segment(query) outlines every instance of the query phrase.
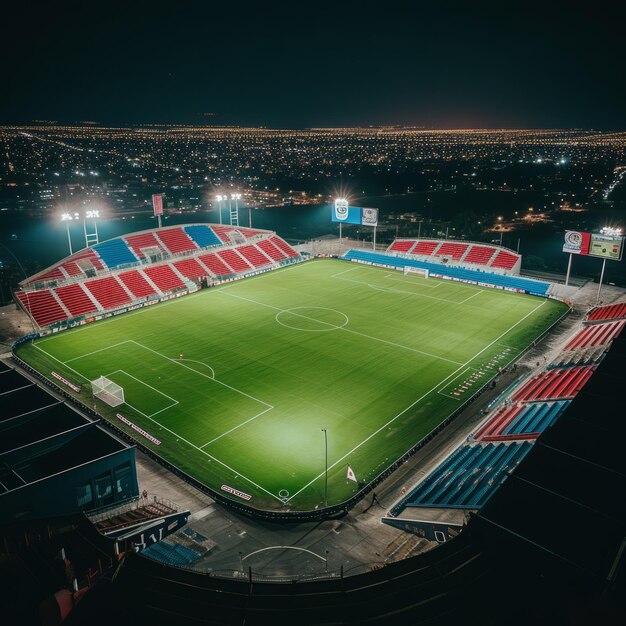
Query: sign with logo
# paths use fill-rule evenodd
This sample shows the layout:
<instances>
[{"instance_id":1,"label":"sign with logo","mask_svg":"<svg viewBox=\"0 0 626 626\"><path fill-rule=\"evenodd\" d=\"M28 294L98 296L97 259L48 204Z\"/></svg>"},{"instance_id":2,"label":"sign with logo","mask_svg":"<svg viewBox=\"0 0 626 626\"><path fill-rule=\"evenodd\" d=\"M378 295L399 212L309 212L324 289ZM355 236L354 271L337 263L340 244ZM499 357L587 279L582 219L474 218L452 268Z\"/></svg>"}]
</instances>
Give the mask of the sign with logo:
<instances>
[{"instance_id":1,"label":"sign with logo","mask_svg":"<svg viewBox=\"0 0 626 626\"><path fill-rule=\"evenodd\" d=\"M343 199L338 199L335 201L334 212L334 217L336 221L347 221L349 214L349 206L347 200Z\"/></svg>"},{"instance_id":2,"label":"sign with logo","mask_svg":"<svg viewBox=\"0 0 626 626\"><path fill-rule=\"evenodd\" d=\"M362 222L361 220L362 225L373 226L378 226L378 209L374 208L362 208Z\"/></svg>"},{"instance_id":3,"label":"sign with logo","mask_svg":"<svg viewBox=\"0 0 626 626\"><path fill-rule=\"evenodd\" d=\"M585 255L589 254L589 247L591 238L591 234L587 232L575 231L568 230L565 233L563 252L574 254L578 254Z\"/></svg>"},{"instance_id":4,"label":"sign with logo","mask_svg":"<svg viewBox=\"0 0 626 626\"><path fill-rule=\"evenodd\" d=\"M368 226L377 226L378 222L378 209L370 208L352 207L348 205L348 201L344 199L337 199L335 202L331 220L336 223L343 223Z\"/></svg>"},{"instance_id":5,"label":"sign with logo","mask_svg":"<svg viewBox=\"0 0 626 626\"><path fill-rule=\"evenodd\" d=\"M163 203L162 194L153 194L152 197L153 208L154 216L163 216Z\"/></svg>"}]
</instances>

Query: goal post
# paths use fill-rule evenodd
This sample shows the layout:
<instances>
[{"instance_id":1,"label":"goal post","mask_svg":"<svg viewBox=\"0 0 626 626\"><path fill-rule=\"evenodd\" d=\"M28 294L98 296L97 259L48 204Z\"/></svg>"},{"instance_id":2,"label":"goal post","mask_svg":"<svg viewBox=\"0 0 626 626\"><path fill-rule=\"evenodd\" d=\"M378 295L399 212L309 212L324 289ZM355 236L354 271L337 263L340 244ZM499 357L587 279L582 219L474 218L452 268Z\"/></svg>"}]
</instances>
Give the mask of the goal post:
<instances>
[{"instance_id":1,"label":"goal post","mask_svg":"<svg viewBox=\"0 0 626 626\"><path fill-rule=\"evenodd\" d=\"M415 274L421 276L425 278L429 278L429 270L425 268L419 268L407 266L404 266L403 271L404 276L411 274Z\"/></svg>"},{"instance_id":2,"label":"goal post","mask_svg":"<svg viewBox=\"0 0 626 626\"><path fill-rule=\"evenodd\" d=\"M100 376L98 379L91 381L93 396L113 407L119 406L125 402L124 397L124 391L122 387L104 376Z\"/></svg>"}]
</instances>

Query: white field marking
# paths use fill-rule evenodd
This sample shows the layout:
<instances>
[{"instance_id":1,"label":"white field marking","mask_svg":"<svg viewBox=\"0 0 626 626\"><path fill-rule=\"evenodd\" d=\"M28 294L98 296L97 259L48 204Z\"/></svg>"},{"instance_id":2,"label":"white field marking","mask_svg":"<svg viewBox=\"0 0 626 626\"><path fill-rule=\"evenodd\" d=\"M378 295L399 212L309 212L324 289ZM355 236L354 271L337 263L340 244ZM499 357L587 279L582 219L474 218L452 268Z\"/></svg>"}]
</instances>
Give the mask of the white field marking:
<instances>
[{"instance_id":1,"label":"white field marking","mask_svg":"<svg viewBox=\"0 0 626 626\"><path fill-rule=\"evenodd\" d=\"M477 290L477 292L469 296L463 300L459 302L459 304L463 304L480 294L483 293L483 290Z\"/></svg>"},{"instance_id":2,"label":"white field marking","mask_svg":"<svg viewBox=\"0 0 626 626\"><path fill-rule=\"evenodd\" d=\"M515 347L500 343L496 344L502 347L507 348L511 350L515 350L517 351L520 349Z\"/></svg>"},{"instance_id":3,"label":"white field marking","mask_svg":"<svg viewBox=\"0 0 626 626\"><path fill-rule=\"evenodd\" d=\"M123 314L124 319L137 315L147 313L153 310L159 310L164 307L170 305L180 302L181 298L175 298L170 300L153 305L141 308L135 311L128 312ZM66 337L72 334L93 328L93 324L87 324L82 326L62 331L62 336ZM272 274L277 273L282 273L307 265L302 262L272 270ZM220 291L237 285L241 281L236 281L211 288L209 291ZM198 290L197 292L183 296L185 303L189 300L206 294L207 290ZM97 321L97 325L102 325L120 319L119 315ZM60 334L54 334L38 340L37 343L40 344L56 339ZM266 272L258 275L244 278L246 282L266 276Z\"/></svg>"},{"instance_id":4,"label":"white field marking","mask_svg":"<svg viewBox=\"0 0 626 626\"><path fill-rule=\"evenodd\" d=\"M454 364L461 365L459 362L400 344L376 337L371 336L345 327L338 327L333 324L293 312L293 309L285 309L257 301L240 295L225 293L225 295L243 300L281 312L288 312L293 315L329 326L335 329L354 334L376 341L433 358Z\"/></svg>"},{"instance_id":5,"label":"white field marking","mask_svg":"<svg viewBox=\"0 0 626 626\"><path fill-rule=\"evenodd\" d=\"M276 313L275 319L277 323L287 328L304 332L326 332L343 328L349 323L349 319L347 315L332 308L311 306L312 307L294 307L290 309L282 310ZM329 328L317 329L304 329L295 327L283 322L281 322L279 318L281 314L285 313L292 314L298 317L307 317L302 314L292 313L297 309L319 309L331 311L343 316L346 319L342 325L336 325L329 322L322 322L313 318L307 318L313 320L318 321Z\"/></svg>"},{"instance_id":6,"label":"white field marking","mask_svg":"<svg viewBox=\"0 0 626 626\"><path fill-rule=\"evenodd\" d=\"M403 278L397 278L393 273L389 273L382 277L383 278L389 280L406 284L408 282L416 286L429 288L434 289L442 286L443 281L439 279L428 279L415 275L411 276L410 280L407 281L408 276L404 276ZM420 279L416 282L412 282L412 279ZM424 281L426 282L419 282Z\"/></svg>"},{"instance_id":7,"label":"white field marking","mask_svg":"<svg viewBox=\"0 0 626 626\"><path fill-rule=\"evenodd\" d=\"M61 365L65 367L73 372L85 381L90 382L89 379L82 374L72 368L61 361L57 358L47 352L39 346L37 341L37 343L33 343L33 346L47 356L55 360Z\"/></svg>"},{"instance_id":8,"label":"white field marking","mask_svg":"<svg viewBox=\"0 0 626 626\"><path fill-rule=\"evenodd\" d=\"M266 489L262 487L241 473L226 464L222 461L193 444L167 427L151 417L145 414L135 407L125 402L125 404L147 419L153 422L161 428L169 432L173 435L187 444L213 460L235 474L242 477L245 480L260 490L268 494L282 503L282 499ZM66 365L58 359L39 347L35 344L32 344L42 352L66 367L75 373L83 379L89 382L89 379L72 368ZM214 380L205 375L195 371L196 370L190 370L213 381ZM256 400L261 403L264 404L270 408L275 408L262 401ZM216 380L214 381L229 387L229 386ZM241 393L240 391L230 387L232 389ZM168 359L170 357L163 357ZM152 349L146 348L146 349L150 350ZM242 395L248 395L247 393Z\"/></svg>"},{"instance_id":9,"label":"white field marking","mask_svg":"<svg viewBox=\"0 0 626 626\"><path fill-rule=\"evenodd\" d=\"M520 293L514 294L498 288L473 285L460 281L448 280L432 277L421 279L438 282L438 286L449 284L462 289L468 289L484 291L498 292L500 297L516 298L518 300L533 297L528 294L522 294ZM361 265L361 269L375 270L379 272L387 272L387 275L393 275L393 272L390 273L387 268L376 266ZM455 304L460 302L446 299L443 301ZM395 280L399 282L404 282L403 279L396 278ZM405 292L414 295L421 295L411 292ZM423 295L423 297L430 297L436 299L434 296L429 296ZM380 287L381 291L386 288ZM373 287L370 283L368 286ZM416 276L413 278L420 278Z\"/></svg>"},{"instance_id":10,"label":"white field marking","mask_svg":"<svg viewBox=\"0 0 626 626\"><path fill-rule=\"evenodd\" d=\"M116 373L121 372L127 376L148 387L160 395L165 397L170 400L173 404L165 408L170 408L180 403L179 401L169 396L161 391L139 379L122 369L119 369L104 376L107 378ZM156 413L166 410L162 409ZM157 414L155 413L150 415Z\"/></svg>"},{"instance_id":11,"label":"white field marking","mask_svg":"<svg viewBox=\"0 0 626 626\"><path fill-rule=\"evenodd\" d=\"M277 500L282 503L283 501L280 497L265 489L250 479L240 472L234 469L219 459L208 453L167 427L150 416L146 415L134 407L127 405L129 406L142 415L153 422L159 427L167 431L190 446L208 457L251 484L260 490L266 493Z\"/></svg>"},{"instance_id":12,"label":"white field marking","mask_svg":"<svg viewBox=\"0 0 626 626\"><path fill-rule=\"evenodd\" d=\"M460 378L468 372L476 369L472 367L468 367L457 375L457 376L450 381L449 382L448 386L452 384L455 381ZM462 398L457 398L450 395L439 390L437 393L442 396L447 397L454 400L460 401L461 399Z\"/></svg>"},{"instance_id":13,"label":"white field marking","mask_svg":"<svg viewBox=\"0 0 626 626\"><path fill-rule=\"evenodd\" d=\"M130 340L126 340L121 342L96 350L87 353L80 356L69 359L63 363L65 364L75 361L100 352L105 351L130 342Z\"/></svg>"},{"instance_id":14,"label":"white field marking","mask_svg":"<svg viewBox=\"0 0 626 626\"><path fill-rule=\"evenodd\" d=\"M229 434L245 425L261 416L272 409L270 406L263 411L255 415L241 423L235 426L204 444L199 447L203 448Z\"/></svg>"},{"instance_id":15,"label":"white field marking","mask_svg":"<svg viewBox=\"0 0 626 626\"><path fill-rule=\"evenodd\" d=\"M215 372L213 368L209 365L201 361L196 360L187 358L188 357L184 357L183 361L196 363L204 366L211 370L211 378L215 380ZM175 361L177 360L175 359L171 359Z\"/></svg>"},{"instance_id":16,"label":"white field marking","mask_svg":"<svg viewBox=\"0 0 626 626\"><path fill-rule=\"evenodd\" d=\"M352 267L354 268L347 269L338 273L331 275L331 278L334 278L342 275L346 273L354 271L358 269L363 269L358 267Z\"/></svg>"},{"instance_id":17,"label":"white field marking","mask_svg":"<svg viewBox=\"0 0 626 626\"><path fill-rule=\"evenodd\" d=\"M274 408L273 406L255 397L225 383L191 368L185 365L183 361L181 360L169 357L158 352L134 340L129 340L142 348L152 352L157 355L183 367L196 374L204 377L214 382L230 389L253 400L270 408Z\"/></svg>"},{"instance_id":18,"label":"white field marking","mask_svg":"<svg viewBox=\"0 0 626 626\"><path fill-rule=\"evenodd\" d=\"M377 285L367 282L351 279L352 278L339 277L338 280L349 281L358 284L364 285L372 289L384 292L389 292L394 293L405 294L418 297L431 299L455 305L464 303L458 301L415 292L398 289Z\"/></svg>"},{"instance_id":19,"label":"white field marking","mask_svg":"<svg viewBox=\"0 0 626 626\"><path fill-rule=\"evenodd\" d=\"M545 300L537 306L477 353L462 365L444 379L429 390L370 435L360 443L327 468L330 470L341 463L364 444L383 430L431 393L436 390L449 380L453 376L497 342L536 311L546 304L547 300ZM322 472L290 497L288 501L292 499L316 481L323 477L326 472Z\"/></svg>"}]
</instances>

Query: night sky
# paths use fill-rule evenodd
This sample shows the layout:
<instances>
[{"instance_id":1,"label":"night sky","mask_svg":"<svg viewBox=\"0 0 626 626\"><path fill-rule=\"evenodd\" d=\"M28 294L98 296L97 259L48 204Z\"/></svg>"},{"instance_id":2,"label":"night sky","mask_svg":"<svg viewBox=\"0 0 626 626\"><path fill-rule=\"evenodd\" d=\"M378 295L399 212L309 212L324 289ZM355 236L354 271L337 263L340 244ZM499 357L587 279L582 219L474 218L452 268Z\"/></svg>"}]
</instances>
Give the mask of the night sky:
<instances>
[{"instance_id":1,"label":"night sky","mask_svg":"<svg viewBox=\"0 0 626 626\"><path fill-rule=\"evenodd\" d=\"M429 2L227 2L129 2L21 2L10 17L2 8L2 97L0 101L0 123L28 122L34 119L69 121L93 120L103 124L173 123L230 124L292 128L318 126L401 124L441 128L478 127L538 127L625 129L626 93L624 86L624 3L586 2L582 8L574 2Z\"/></svg>"}]
</instances>

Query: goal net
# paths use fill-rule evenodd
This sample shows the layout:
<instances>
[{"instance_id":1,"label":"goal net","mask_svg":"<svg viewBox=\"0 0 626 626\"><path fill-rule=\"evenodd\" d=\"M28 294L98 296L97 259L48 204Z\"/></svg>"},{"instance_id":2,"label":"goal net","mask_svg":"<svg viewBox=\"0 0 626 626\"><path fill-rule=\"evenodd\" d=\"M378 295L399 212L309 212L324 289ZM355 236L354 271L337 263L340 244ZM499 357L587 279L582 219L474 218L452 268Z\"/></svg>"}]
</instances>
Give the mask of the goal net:
<instances>
[{"instance_id":1,"label":"goal net","mask_svg":"<svg viewBox=\"0 0 626 626\"><path fill-rule=\"evenodd\" d=\"M416 274L425 278L429 278L429 270L427 269L413 267L405 266L403 271L404 275L405 276L406 276L411 273L412 274Z\"/></svg>"},{"instance_id":2,"label":"goal net","mask_svg":"<svg viewBox=\"0 0 626 626\"><path fill-rule=\"evenodd\" d=\"M123 388L112 381L101 375L98 379L91 381L93 396L113 407L119 406L124 403L124 392Z\"/></svg>"}]
</instances>

